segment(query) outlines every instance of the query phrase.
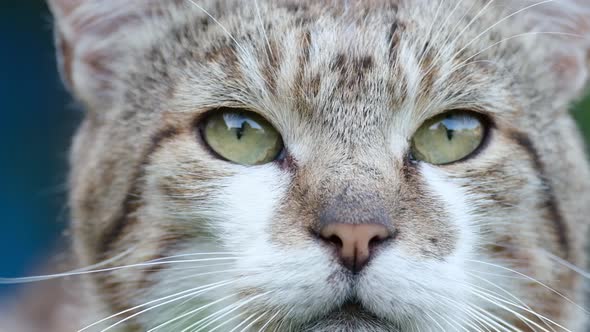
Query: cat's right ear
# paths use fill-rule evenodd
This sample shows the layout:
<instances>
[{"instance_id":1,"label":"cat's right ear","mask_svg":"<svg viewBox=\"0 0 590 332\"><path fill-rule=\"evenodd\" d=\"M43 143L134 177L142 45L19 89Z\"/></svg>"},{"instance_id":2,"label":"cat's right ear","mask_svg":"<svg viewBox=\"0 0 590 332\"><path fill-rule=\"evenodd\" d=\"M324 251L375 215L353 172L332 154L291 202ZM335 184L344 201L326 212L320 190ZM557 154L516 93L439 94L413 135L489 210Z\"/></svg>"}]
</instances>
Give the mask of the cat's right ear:
<instances>
[{"instance_id":1,"label":"cat's right ear","mask_svg":"<svg viewBox=\"0 0 590 332\"><path fill-rule=\"evenodd\" d=\"M157 12L156 8L158 1L154 0L48 0L49 6L55 19L55 33L58 62L64 82L77 98L91 108L96 109L108 108L112 102L119 83L119 76L132 55L130 51L131 47L141 36L147 18Z\"/></svg>"}]
</instances>

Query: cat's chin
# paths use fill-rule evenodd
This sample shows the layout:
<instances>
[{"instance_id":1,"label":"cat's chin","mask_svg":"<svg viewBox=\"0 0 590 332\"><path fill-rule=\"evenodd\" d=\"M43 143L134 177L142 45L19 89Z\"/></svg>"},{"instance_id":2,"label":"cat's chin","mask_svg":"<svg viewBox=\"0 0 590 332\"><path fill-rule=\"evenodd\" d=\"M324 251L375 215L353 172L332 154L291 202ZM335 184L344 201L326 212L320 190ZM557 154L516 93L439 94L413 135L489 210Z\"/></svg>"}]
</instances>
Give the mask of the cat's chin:
<instances>
[{"instance_id":1,"label":"cat's chin","mask_svg":"<svg viewBox=\"0 0 590 332\"><path fill-rule=\"evenodd\" d=\"M346 302L345 304L331 312L313 321L306 324L299 330L307 332L397 332L402 332L403 330L400 325L393 322L382 319L367 310L361 305L355 302Z\"/></svg>"}]
</instances>

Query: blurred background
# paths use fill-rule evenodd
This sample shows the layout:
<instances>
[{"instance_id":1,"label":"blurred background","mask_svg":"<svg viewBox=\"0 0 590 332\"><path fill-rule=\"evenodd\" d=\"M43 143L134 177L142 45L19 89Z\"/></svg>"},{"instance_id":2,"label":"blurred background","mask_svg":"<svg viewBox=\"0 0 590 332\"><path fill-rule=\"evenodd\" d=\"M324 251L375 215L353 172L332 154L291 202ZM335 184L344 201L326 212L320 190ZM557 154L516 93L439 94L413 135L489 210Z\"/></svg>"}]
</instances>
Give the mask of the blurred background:
<instances>
[{"instance_id":1,"label":"blurred background","mask_svg":"<svg viewBox=\"0 0 590 332\"><path fill-rule=\"evenodd\" d=\"M64 243L62 235L67 223L66 196L66 180L67 154L70 139L81 117L81 111L75 108L62 85L57 73L52 42L51 19L43 0L0 0L0 213L0 277L11 277L27 275L38 272L38 268L46 262L47 255ZM590 98L576 106L575 115L584 129L586 137L590 143ZM8 301L18 294L19 286L0 286L0 303Z\"/></svg>"},{"instance_id":2,"label":"blurred background","mask_svg":"<svg viewBox=\"0 0 590 332\"><path fill-rule=\"evenodd\" d=\"M81 117L81 111L74 108L65 90L62 86L56 69L50 16L47 8L42 0L0 0L0 7L0 230L0 277L33 274L46 260L46 255L59 245L60 237L67 223L66 198L66 179L67 153L70 139ZM0 301L13 297L19 287L0 286Z\"/></svg>"}]
</instances>

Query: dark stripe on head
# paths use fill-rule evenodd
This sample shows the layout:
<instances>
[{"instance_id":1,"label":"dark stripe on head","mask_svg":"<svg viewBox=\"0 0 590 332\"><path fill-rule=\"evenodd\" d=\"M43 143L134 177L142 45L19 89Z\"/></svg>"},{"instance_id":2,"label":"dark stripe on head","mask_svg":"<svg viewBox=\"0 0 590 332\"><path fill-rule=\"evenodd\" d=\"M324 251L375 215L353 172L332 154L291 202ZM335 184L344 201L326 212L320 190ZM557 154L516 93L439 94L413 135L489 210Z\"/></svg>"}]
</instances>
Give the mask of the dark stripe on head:
<instances>
[{"instance_id":1,"label":"dark stripe on head","mask_svg":"<svg viewBox=\"0 0 590 332\"><path fill-rule=\"evenodd\" d=\"M391 25L388 32L387 36L387 40L389 44L389 56L390 60L391 60L395 59L395 55L397 50L397 47L399 43L401 38L400 35L400 25L398 21L394 21Z\"/></svg>"},{"instance_id":2,"label":"dark stripe on head","mask_svg":"<svg viewBox=\"0 0 590 332\"><path fill-rule=\"evenodd\" d=\"M512 131L510 137L531 156L534 166L542 182L545 189L545 204L544 206L547 210L549 219L553 222L555 231L561 248L566 260L570 255L570 248L568 236L568 228L560 211L559 205L555 195L553 187L551 183L547 178L545 172L545 167L536 148L528 136L524 133L516 131Z\"/></svg>"},{"instance_id":3,"label":"dark stripe on head","mask_svg":"<svg viewBox=\"0 0 590 332\"><path fill-rule=\"evenodd\" d=\"M126 199L123 203L120 215L102 235L99 241L95 259L97 262L103 260L105 255L112 249L113 244L119 240L127 227L137 221L134 215L141 206L139 199L141 196L141 188L145 167L149 162L151 155L159 149L163 142L171 139L179 134L179 129L170 127L160 131L152 137L150 144L146 150L138 166L137 166L135 175L131 183L131 186L126 195Z\"/></svg>"},{"instance_id":4,"label":"dark stripe on head","mask_svg":"<svg viewBox=\"0 0 590 332\"><path fill-rule=\"evenodd\" d=\"M301 64L305 64L309 63L310 57L310 50L312 41L311 38L311 32L310 30L306 30L303 35L301 42L301 50L303 58L302 59Z\"/></svg>"},{"instance_id":5,"label":"dark stripe on head","mask_svg":"<svg viewBox=\"0 0 590 332\"><path fill-rule=\"evenodd\" d=\"M311 31L308 29L303 32L300 38L299 42L300 52L298 58L298 68L295 79L296 87L294 92L296 99L298 103L304 103L306 92L304 85L302 83L305 77L305 70L310 60L310 51L312 40ZM308 107L297 107L303 110Z\"/></svg>"},{"instance_id":6,"label":"dark stripe on head","mask_svg":"<svg viewBox=\"0 0 590 332\"><path fill-rule=\"evenodd\" d=\"M271 94L276 94L276 90L277 84L276 80L278 71L280 66L280 59L281 55L279 49L274 41L269 41L268 45L265 48L266 59L263 61L262 72L265 82L267 88Z\"/></svg>"},{"instance_id":7,"label":"dark stripe on head","mask_svg":"<svg viewBox=\"0 0 590 332\"><path fill-rule=\"evenodd\" d=\"M342 76L345 72L346 55L342 53L339 53L333 60L330 67L332 71L339 72Z\"/></svg>"}]
</instances>

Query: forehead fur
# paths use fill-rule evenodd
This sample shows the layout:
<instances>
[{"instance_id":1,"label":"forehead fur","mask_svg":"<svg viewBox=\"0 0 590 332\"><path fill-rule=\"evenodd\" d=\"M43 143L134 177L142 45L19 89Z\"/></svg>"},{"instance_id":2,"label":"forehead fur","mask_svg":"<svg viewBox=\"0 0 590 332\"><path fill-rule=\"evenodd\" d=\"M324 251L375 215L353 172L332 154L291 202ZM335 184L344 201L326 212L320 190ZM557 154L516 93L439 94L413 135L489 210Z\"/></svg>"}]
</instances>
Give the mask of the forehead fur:
<instances>
[{"instance_id":1,"label":"forehead fur","mask_svg":"<svg viewBox=\"0 0 590 332\"><path fill-rule=\"evenodd\" d=\"M285 46L297 49L303 44L275 45L308 24L312 35L317 29L320 45L359 54L352 59L362 67L370 64L365 55L394 44L398 55L390 61L403 63L405 68L398 68L414 75L414 81L400 81L408 90L398 87L406 95L415 95L421 78L409 60L413 56L415 66L430 61L422 74L440 71L449 76L451 71L465 72L471 63L487 64L495 72L512 76L510 80L555 96L564 104L578 93L585 81L587 47L583 37L587 31L587 6L576 0L562 0L555 3L533 3L526 1L512 1L509 6L502 2L475 0L448 4L443 1L271 1L186 1L122 3L107 1L99 5L80 0L52 0L51 4L56 16L65 76L80 97L95 108L110 108L118 90L124 90L125 85L118 84L125 74L140 64L137 58L154 44L161 44L163 38L172 38L169 28L190 27L190 35L181 46L187 51L201 50L213 38L217 44L224 43L227 49L241 44L236 53L244 59L249 51L258 57L282 51L293 52L294 49L280 49ZM184 64L194 66L202 60L194 58ZM322 30L331 38L321 39ZM330 28L341 27L330 36ZM564 57L564 46L570 50ZM336 55L322 52L321 56Z\"/></svg>"}]
</instances>

